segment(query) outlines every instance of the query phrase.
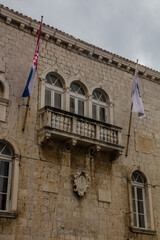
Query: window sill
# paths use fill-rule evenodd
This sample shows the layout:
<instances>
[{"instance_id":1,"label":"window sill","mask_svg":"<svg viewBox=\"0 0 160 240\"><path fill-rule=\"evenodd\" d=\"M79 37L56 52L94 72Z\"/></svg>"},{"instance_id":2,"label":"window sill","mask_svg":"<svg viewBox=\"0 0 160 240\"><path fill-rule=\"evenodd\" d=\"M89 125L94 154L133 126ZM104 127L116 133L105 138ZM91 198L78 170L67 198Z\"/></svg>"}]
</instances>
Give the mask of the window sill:
<instances>
[{"instance_id":1,"label":"window sill","mask_svg":"<svg viewBox=\"0 0 160 240\"><path fill-rule=\"evenodd\" d=\"M16 212L1 212L0 210L0 218L8 218L15 219L18 215L18 213Z\"/></svg>"},{"instance_id":2,"label":"window sill","mask_svg":"<svg viewBox=\"0 0 160 240\"><path fill-rule=\"evenodd\" d=\"M145 234L150 235L155 235L156 233L156 231L154 230L145 229L135 228L131 227L130 230L135 233Z\"/></svg>"}]
</instances>

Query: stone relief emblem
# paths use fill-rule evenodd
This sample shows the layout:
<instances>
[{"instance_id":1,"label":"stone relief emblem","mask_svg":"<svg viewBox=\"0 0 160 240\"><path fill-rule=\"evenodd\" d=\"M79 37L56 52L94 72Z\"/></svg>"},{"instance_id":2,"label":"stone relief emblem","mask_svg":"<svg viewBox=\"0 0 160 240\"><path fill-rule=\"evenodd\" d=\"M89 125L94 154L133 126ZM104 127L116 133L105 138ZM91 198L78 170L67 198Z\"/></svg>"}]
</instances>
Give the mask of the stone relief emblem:
<instances>
[{"instance_id":1,"label":"stone relief emblem","mask_svg":"<svg viewBox=\"0 0 160 240\"><path fill-rule=\"evenodd\" d=\"M89 185L89 178L85 171L80 171L82 172L77 172L74 176L74 191L77 192L80 197L84 196L85 192L86 192Z\"/></svg>"}]
</instances>

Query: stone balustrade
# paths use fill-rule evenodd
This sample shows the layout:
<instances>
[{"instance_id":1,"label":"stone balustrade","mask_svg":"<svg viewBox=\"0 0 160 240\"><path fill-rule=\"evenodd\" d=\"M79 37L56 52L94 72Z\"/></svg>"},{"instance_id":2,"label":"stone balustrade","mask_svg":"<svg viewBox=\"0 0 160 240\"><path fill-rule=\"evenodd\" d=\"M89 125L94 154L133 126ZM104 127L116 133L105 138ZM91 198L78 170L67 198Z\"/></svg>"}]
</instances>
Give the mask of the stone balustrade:
<instances>
[{"instance_id":1,"label":"stone balustrade","mask_svg":"<svg viewBox=\"0 0 160 240\"><path fill-rule=\"evenodd\" d=\"M88 118L74 114L69 112L54 108L50 107L45 107L40 110L40 128L39 132L40 142L45 141L45 138L53 136L54 137L58 136L64 139L75 139L79 142L87 145L91 145L95 144L100 146L104 150L108 149L113 150L122 150L123 148L121 145L121 128L116 126L105 123Z\"/></svg>"}]
</instances>

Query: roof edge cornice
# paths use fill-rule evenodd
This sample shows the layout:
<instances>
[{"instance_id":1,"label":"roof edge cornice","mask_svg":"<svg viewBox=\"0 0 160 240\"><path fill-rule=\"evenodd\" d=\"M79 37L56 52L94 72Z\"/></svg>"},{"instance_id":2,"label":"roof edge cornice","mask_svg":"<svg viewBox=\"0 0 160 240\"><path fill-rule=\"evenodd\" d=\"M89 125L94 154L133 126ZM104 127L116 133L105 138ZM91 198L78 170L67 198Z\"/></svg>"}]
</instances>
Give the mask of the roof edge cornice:
<instances>
[{"instance_id":1,"label":"roof edge cornice","mask_svg":"<svg viewBox=\"0 0 160 240\"><path fill-rule=\"evenodd\" d=\"M129 73L134 74L135 67L136 63L120 56L112 53L106 50L100 48L81 40L74 37L53 27L48 26L50 25L43 24L42 29L42 37L47 41L54 40L55 44L63 47L65 46L68 50L75 51L81 55L105 64L112 66ZM35 35L38 31L40 22L24 15L20 13L14 11L0 4L0 18L5 19L6 23L12 25L12 23L17 23L18 27L24 32L26 28L31 30L31 34ZM140 77L147 79L160 84L160 72L154 70L145 66L138 64L138 73Z\"/></svg>"}]
</instances>

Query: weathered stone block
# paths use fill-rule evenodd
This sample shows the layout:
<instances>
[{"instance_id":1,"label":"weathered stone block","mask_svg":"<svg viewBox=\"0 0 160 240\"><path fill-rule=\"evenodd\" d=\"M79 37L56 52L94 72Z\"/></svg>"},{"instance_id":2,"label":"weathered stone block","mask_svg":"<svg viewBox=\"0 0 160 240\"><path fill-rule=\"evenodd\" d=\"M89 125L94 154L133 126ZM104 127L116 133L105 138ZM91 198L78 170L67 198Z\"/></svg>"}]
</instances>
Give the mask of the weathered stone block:
<instances>
[{"instance_id":1,"label":"weathered stone block","mask_svg":"<svg viewBox=\"0 0 160 240\"><path fill-rule=\"evenodd\" d=\"M99 189L98 192L98 200L101 202L106 202L111 203L111 191L103 189Z\"/></svg>"}]
</instances>

